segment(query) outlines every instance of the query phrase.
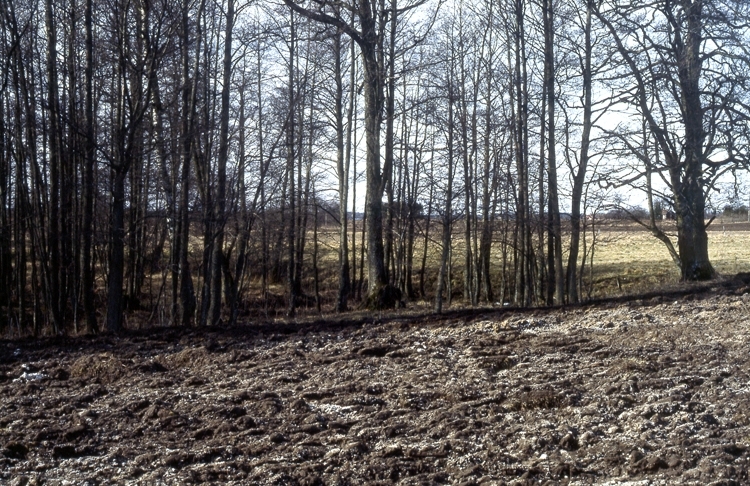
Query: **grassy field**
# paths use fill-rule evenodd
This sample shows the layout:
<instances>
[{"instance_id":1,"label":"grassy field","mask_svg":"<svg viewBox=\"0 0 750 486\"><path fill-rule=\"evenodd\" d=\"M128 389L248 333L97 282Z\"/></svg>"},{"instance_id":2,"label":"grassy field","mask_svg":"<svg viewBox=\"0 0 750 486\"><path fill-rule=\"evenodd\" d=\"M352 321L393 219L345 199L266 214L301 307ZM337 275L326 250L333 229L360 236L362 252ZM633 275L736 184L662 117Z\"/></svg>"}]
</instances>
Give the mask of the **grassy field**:
<instances>
[{"instance_id":1,"label":"grassy field","mask_svg":"<svg viewBox=\"0 0 750 486\"><path fill-rule=\"evenodd\" d=\"M680 274L679 269L673 262L665 245L640 226L631 222L610 222L601 225L596 237L591 298L602 298L656 291L679 284ZM730 276L740 272L750 272L750 223L721 220L716 220L709 228L709 253L712 264L720 276ZM337 286L337 273L336 269L338 237L335 229L327 228L319 232L319 268L323 294L334 294ZM455 228L452 243L452 254L453 268L452 276L455 304L462 305L464 239L460 228ZM433 233L428 251L426 278L428 299L432 300L440 255L440 244L434 241L440 233ZM493 246L492 268L495 290L500 289L500 271L501 265L500 244L497 240ZM418 268L423 249L423 239L419 236L415 243L415 254L414 285L418 286ZM585 278L587 286L590 281L590 268L587 265ZM327 304L332 305L334 295L324 295ZM668 231L673 236L673 244L677 244L674 231ZM564 236L563 247L567 250L568 242ZM591 233L587 237L589 248L591 243ZM285 292L282 286L276 290L280 293ZM313 285L308 276L307 286ZM357 246L362 245L358 235ZM563 260L567 263L567 252ZM426 306L430 302L420 302Z\"/></svg>"},{"instance_id":2,"label":"grassy field","mask_svg":"<svg viewBox=\"0 0 750 486\"><path fill-rule=\"evenodd\" d=\"M607 222L600 225L596 236L593 271L586 265L584 290L582 296L587 297L587 288L591 287L590 297L595 299L669 290L679 285L680 269L673 263L666 246L645 230L633 222ZM717 220L709 228L709 247L710 259L720 276L730 276L740 272L750 272L750 223ZM318 229L318 270L322 313L331 312L335 303L338 284L338 229L332 225ZM261 282L259 276L252 276L247 292L249 308L262 307L264 316L282 316L286 309L286 284L285 280L269 282L267 299L261 298ZM441 228L433 226L428 247L425 276L425 299L419 297L408 304L414 309L432 309L441 250L439 242ZM452 274L453 306L462 307L466 305L463 299L464 240L461 227L455 227L452 242ZM500 236L498 232L494 241L491 269L495 294L495 305L499 304L502 285L502 260ZM310 297L314 297L314 284L312 268L312 232L310 232L305 254L305 271L303 275L303 291ZM419 271L423 249L423 237L417 236L414 249L414 265L413 282L415 289L419 290ZM361 234L357 231L357 277L360 271ZM317 313L312 300L302 305L301 312ZM587 244L590 251L592 235L587 232ZM199 264L200 253L194 254L196 269ZM564 234L563 245L566 251L569 243ZM352 298L350 305L357 309L358 302ZM512 273L512 262L508 262L508 271ZM567 250L562 257L567 264ZM511 297L506 293L506 303ZM512 247L508 256L512 259Z\"/></svg>"},{"instance_id":3,"label":"grassy field","mask_svg":"<svg viewBox=\"0 0 750 486\"><path fill-rule=\"evenodd\" d=\"M647 292L678 283L680 276L679 269L672 261L665 245L647 232L631 225L621 225L602 229L598 237L594 261L594 291L591 296L600 297ZM717 221L709 227L709 256L714 267L721 276L730 276L740 272L750 272L750 226L746 223L732 223ZM676 246L676 237L673 241Z\"/></svg>"}]
</instances>

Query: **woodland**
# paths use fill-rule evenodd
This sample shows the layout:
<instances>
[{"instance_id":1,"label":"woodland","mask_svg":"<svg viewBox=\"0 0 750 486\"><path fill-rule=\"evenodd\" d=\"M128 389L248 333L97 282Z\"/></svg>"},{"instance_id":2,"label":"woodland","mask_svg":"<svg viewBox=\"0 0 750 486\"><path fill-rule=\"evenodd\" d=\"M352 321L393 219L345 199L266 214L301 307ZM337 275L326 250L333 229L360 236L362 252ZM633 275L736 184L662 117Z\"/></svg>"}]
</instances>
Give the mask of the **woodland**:
<instances>
[{"instance_id":1,"label":"woodland","mask_svg":"<svg viewBox=\"0 0 750 486\"><path fill-rule=\"evenodd\" d=\"M683 281L710 280L717 276L709 258L707 229L717 208L739 201L750 148L750 3L739 0L0 0L0 333L19 336L116 332L137 327L232 325L269 309L290 316L361 309L380 310L425 300L437 315L453 305L533 307L581 302L586 268L592 265L597 224L614 212L627 216L665 245Z\"/></svg>"}]
</instances>

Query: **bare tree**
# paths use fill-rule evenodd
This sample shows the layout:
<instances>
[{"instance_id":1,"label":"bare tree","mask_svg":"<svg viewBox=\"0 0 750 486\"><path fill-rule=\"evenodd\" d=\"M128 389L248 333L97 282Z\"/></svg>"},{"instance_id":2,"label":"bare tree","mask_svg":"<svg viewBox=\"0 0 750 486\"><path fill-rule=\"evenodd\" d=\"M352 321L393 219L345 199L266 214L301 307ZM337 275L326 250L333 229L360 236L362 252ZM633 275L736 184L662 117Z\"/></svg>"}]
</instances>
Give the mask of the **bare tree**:
<instances>
[{"instance_id":1,"label":"bare tree","mask_svg":"<svg viewBox=\"0 0 750 486\"><path fill-rule=\"evenodd\" d=\"M312 6L304 7L293 0L283 0L291 9L313 20L338 27L360 46L364 71L364 109L365 113L367 196L365 215L367 228L368 268L368 308L393 307L399 298L389 284L383 241L383 231L382 198L391 168L386 158L386 165L381 167L380 154L380 134L385 97L384 93L387 77L384 43L387 33L389 15L396 15L423 5L428 0L416 0L401 8L371 0L352 0L342 5L332 1L314 2ZM358 28L343 15L350 15L357 20Z\"/></svg>"},{"instance_id":2,"label":"bare tree","mask_svg":"<svg viewBox=\"0 0 750 486\"><path fill-rule=\"evenodd\" d=\"M737 164L744 161L745 155L737 152L738 141L735 137L746 135L729 127L748 118L747 106L740 101L744 90L731 73L747 68L747 57L738 54L745 51L744 42L747 27L736 23L736 19L747 18L747 3L730 0L685 0L627 4L615 0L597 3L594 13L609 32L620 56L624 70L634 83L632 106L646 121L649 137L653 137L662 156L662 164L653 170L670 189L677 222L677 243L682 280L703 280L713 278L715 273L709 259L705 215L706 195L718 177ZM649 143L633 141L633 136L639 136L641 131L637 128L627 133L612 133L625 147L646 164L650 163L642 149Z\"/></svg>"}]
</instances>

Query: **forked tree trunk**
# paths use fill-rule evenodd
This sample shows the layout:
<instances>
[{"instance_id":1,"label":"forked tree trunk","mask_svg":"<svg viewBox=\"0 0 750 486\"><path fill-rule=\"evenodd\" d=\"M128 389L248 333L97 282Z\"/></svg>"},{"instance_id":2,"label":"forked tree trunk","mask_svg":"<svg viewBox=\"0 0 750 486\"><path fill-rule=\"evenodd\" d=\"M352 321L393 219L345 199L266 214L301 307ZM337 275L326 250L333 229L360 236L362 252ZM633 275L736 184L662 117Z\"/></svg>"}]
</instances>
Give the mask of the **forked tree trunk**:
<instances>
[{"instance_id":1,"label":"forked tree trunk","mask_svg":"<svg viewBox=\"0 0 750 486\"><path fill-rule=\"evenodd\" d=\"M385 78L382 40L386 24L385 1L363 0L352 6L352 12L356 15L360 29L356 30L340 17L334 17L318 11L304 9L292 0L284 0L285 4L292 10L310 19L339 27L360 45L364 68L364 80L363 87L365 103L366 179L367 192L365 209L368 262L368 296L366 304L368 308L394 307L398 301L388 285L388 277L385 265L385 255L383 241L383 207L382 200L389 167L381 171L380 154L380 132L384 102L384 90Z\"/></svg>"}]
</instances>

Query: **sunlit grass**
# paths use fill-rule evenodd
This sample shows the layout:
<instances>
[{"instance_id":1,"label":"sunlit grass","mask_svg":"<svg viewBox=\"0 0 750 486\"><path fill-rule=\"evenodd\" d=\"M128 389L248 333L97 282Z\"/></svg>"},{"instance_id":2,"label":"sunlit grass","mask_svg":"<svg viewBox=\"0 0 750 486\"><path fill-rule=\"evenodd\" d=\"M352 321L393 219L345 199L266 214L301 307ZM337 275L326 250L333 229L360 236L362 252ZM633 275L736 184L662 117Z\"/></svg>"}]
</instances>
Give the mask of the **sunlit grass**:
<instances>
[{"instance_id":1,"label":"sunlit grass","mask_svg":"<svg viewBox=\"0 0 750 486\"><path fill-rule=\"evenodd\" d=\"M608 222L598 225L595 239L593 276L590 265L590 252L584 273L582 297L601 298L640 294L673 288L679 284L680 272L664 244L641 227L629 222ZM709 256L719 276L730 276L740 272L750 272L750 224L717 221L709 230ZM440 242L443 227L435 221L430 229L425 266L424 297L419 292L419 276L425 240L420 227L415 234L412 282L417 294L409 306L430 306L434 298L442 248ZM319 289L324 311L330 310L335 302L338 285L338 256L339 230L334 224L318 228L318 255L317 260ZM493 306L513 299L513 256L512 233L507 235L505 276L503 275L502 234L498 229L494 236L490 268L494 291ZM451 286L454 307L466 305L463 299L465 248L464 233L458 223L453 229L451 263ZM304 253L303 292L310 296L314 296L313 249L313 231L308 230ZM246 295L259 300L262 294L257 254L253 253L257 263L249 269ZM286 290L286 281L267 281L266 291L279 302L284 301ZM356 235L356 279L360 276L362 238L359 223ZM567 265L569 234L563 234L563 262ZM586 231L586 251L591 252L592 232ZM354 258L351 252L352 233L349 229L350 263ZM538 252L538 234L534 232L534 250ZM196 251L193 257L197 268L201 254ZM190 241L197 247L200 241ZM581 258L585 250L581 245ZM671 230L675 245L676 238ZM485 304L481 296L480 303Z\"/></svg>"},{"instance_id":2,"label":"sunlit grass","mask_svg":"<svg viewBox=\"0 0 750 486\"><path fill-rule=\"evenodd\" d=\"M670 286L678 283L680 278L679 268L673 262L665 245L646 231L633 228L625 229L602 229L598 236L599 240L595 249L594 268L594 289L592 296L600 297L656 291L665 286ZM750 272L750 233L746 225L741 227L735 224L727 224L719 226L715 226L708 232L709 242L709 257L715 269L720 276L730 276L740 272ZM676 238L672 239L676 247Z\"/></svg>"},{"instance_id":3,"label":"sunlit grass","mask_svg":"<svg viewBox=\"0 0 750 486\"><path fill-rule=\"evenodd\" d=\"M653 292L679 284L680 272L664 244L641 227L629 222L601 224L597 233L594 249L594 262L592 298L599 298ZM740 272L750 272L750 227L746 224L716 222L709 230L709 255L712 263L720 276L730 276ZM324 288L335 288L338 238L338 232L327 228L319 233L321 254L319 258L320 272L326 276L321 279ZM441 250L439 241L442 228L437 224L431 228L426 265L426 290L428 300L432 300L438 271ZM452 242L452 288L457 299L455 303L460 305L463 287L464 242L462 229L455 227ZM500 290L502 258L499 237L496 233L493 248L491 268L496 292ZM418 275L423 249L424 236L418 235L415 242L414 275L414 285L418 287ZM569 234L563 237L564 261L567 264L567 248L569 244ZM584 297L590 281L590 268L587 264L584 277L585 284ZM591 250L592 234L587 232L587 250ZM357 233L358 254L361 249L361 235ZM508 261L507 271L512 271L512 262ZM507 257L512 258L512 247ZM677 245L675 236L672 244Z\"/></svg>"}]
</instances>

